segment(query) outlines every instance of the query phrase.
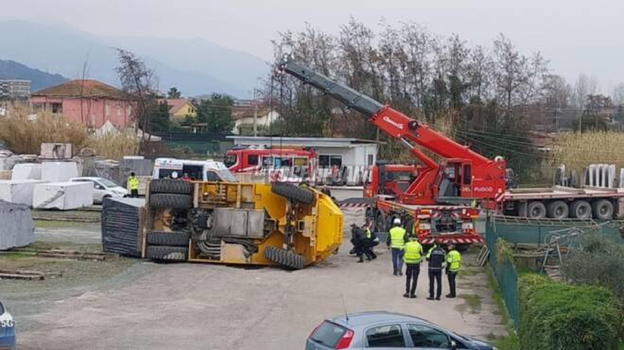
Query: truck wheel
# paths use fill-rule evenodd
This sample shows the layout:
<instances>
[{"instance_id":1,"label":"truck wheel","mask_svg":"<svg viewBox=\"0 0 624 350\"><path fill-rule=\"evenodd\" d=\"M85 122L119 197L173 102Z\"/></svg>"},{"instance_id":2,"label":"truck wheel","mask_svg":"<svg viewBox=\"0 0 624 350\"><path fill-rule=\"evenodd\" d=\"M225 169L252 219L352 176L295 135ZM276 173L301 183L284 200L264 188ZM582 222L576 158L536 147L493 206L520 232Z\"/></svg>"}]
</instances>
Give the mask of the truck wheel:
<instances>
[{"instance_id":1,"label":"truck wheel","mask_svg":"<svg viewBox=\"0 0 624 350\"><path fill-rule=\"evenodd\" d=\"M570 215L572 218L583 219L592 219L592 208L589 202L582 200L576 200L571 204L570 209Z\"/></svg>"},{"instance_id":2,"label":"truck wheel","mask_svg":"<svg viewBox=\"0 0 624 350\"><path fill-rule=\"evenodd\" d=\"M311 191L301 187L296 186L292 184L281 182L274 182L271 188L272 192L285 198L291 201L307 205L313 204L315 199L315 194Z\"/></svg>"},{"instance_id":3,"label":"truck wheel","mask_svg":"<svg viewBox=\"0 0 624 350\"><path fill-rule=\"evenodd\" d=\"M302 256L291 251L280 248L270 246L265 249L264 254L267 259L275 263L288 268L296 270L301 269L305 266L305 258Z\"/></svg>"},{"instance_id":4,"label":"truck wheel","mask_svg":"<svg viewBox=\"0 0 624 350\"><path fill-rule=\"evenodd\" d=\"M188 209L192 208L193 204L192 196L183 194L163 193L157 193L150 195L149 200L150 207L155 208L183 209Z\"/></svg>"},{"instance_id":5,"label":"truck wheel","mask_svg":"<svg viewBox=\"0 0 624 350\"><path fill-rule=\"evenodd\" d=\"M153 193L166 193L185 194L189 195L193 193L194 189L194 185L186 181L175 179L155 179L150 182L149 187L150 194Z\"/></svg>"},{"instance_id":6,"label":"truck wheel","mask_svg":"<svg viewBox=\"0 0 624 350\"><path fill-rule=\"evenodd\" d=\"M543 202L537 201L532 201L534 202L529 203L527 207L527 216L530 218L534 218L538 219L546 217L547 209L546 211L546 207Z\"/></svg>"},{"instance_id":7,"label":"truck wheel","mask_svg":"<svg viewBox=\"0 0 624 350\"><path fill-rule=\"evenodd\" d=\"M600 199L592 202L592 209L594 218L602 220L609 220L613 218L613 214L614 210L613 205L609 200L604 199Z\"/></svg>"},{"instance_id":8,"label":"truck wheel","mask_svg":"<svg viewBox=\"0 0 624 350\"><path fill-rule=\"evenodd\" d=\"M146 251L146 257L150 259L155 261L170 262L182 262L187 260L188 252L188 248L183 247L167 246L147 246Z\"/></svg>"},{"instance_id":9,"label":"truck wheel","mask_svg":"<svg viewBox=\"0 0 624 350\"><path fill-rule=\"evenodd\" d=\"M569 208L566 202L562 201L553 201L548 204L547 209L547 214L549 218L559 219L563 219L568 217L569 213Z\"/></svg>"},{"instance_id":10,"label":"truck wheel","mask_svg":"<svg viewBox=\"0 0 624 350\"><path fill-rule=\"evenodd\" d=\"M190 235L188 232L166 232L154 231L147 234L147 244L154 246L169 246L184 247L188 247Z\"/></svg>"}]
</instances>

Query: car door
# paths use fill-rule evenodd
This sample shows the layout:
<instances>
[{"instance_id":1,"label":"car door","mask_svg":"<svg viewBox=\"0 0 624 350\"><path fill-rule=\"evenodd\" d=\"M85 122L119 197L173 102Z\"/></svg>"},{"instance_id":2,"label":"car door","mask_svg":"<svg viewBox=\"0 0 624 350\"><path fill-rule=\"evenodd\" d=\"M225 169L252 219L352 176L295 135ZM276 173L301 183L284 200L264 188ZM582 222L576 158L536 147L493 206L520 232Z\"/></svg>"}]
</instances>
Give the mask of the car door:
<instances>
[{"instance_id":1,"label":"car door","mask_svg":"<svg viewBox=\"0 0 624 350\"><path fill-rule=\"evenodd\" d=\"M423 350L442 349L452 349L451 339L449 335L441 330L424 324L406 324L407 333L410 339L413 349Z\"/></svg>"},{"instance_id":2,"label":"car door","mask_svg":"<svg viewBox=\"0 0 624 350\"><path fill-rule=\"evenodd\" d=\"M403 329L399 323L388 323L390 324L378 325L368 328L365 332L365 349L384 349L388 350L393 349L409 349L407 339Z\"/></svg>"},{"instance_id":3,"label":"car door","mask_svg":"<svg viewBox=\"0 0 624 350\"><path fill-rule=\"evenodd\" d=\"M107 190L105 186L97 181L93 180L91 181L94 187L93 190L93 197L94 201L98 203L102 203L103 201L104 196L107 194Z\"/></svg>"}]
</instances>

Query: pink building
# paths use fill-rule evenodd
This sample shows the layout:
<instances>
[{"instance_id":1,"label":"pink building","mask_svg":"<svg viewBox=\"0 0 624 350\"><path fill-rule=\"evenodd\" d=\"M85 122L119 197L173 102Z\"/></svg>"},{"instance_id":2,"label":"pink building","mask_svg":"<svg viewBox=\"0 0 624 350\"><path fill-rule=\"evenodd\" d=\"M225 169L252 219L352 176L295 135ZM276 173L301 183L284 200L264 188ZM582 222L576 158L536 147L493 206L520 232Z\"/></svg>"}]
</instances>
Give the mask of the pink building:
<instances>
[{"instance_id":1,"label":"pink building","mask_svg":"<svg viewBox=\"0 0 624 350\"><path fill-rule=\"evenodd\" d=\"M125 97L124 93L119 89L95 80L75 80L41 90L32 94L31 101L35 111L49 111L55 114L63 115L66 119L80 123L90 128L99 128L109 120L116 127L127 127L133 122L132 115L132 105Z\"/></svg>"}]
</instances>

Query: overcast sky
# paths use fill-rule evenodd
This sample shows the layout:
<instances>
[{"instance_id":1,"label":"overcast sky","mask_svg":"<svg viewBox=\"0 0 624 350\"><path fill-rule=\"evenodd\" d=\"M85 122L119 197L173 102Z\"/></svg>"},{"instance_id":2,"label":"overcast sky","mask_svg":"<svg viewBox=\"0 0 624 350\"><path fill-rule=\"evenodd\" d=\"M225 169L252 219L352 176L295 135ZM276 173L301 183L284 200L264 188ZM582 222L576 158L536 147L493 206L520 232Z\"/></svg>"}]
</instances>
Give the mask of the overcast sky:
<instances>
[{"instance_id":1,"label":"overcast sky","mask_svg":"<svg viewBox=\"0 0 624 350\"><path fill-rule=\"evenodd\" d=\"M302 29L306 21L328 32L335 32L352 16L371 26L376 26L383 17L389 22L413 21L426 26L434 33L444 35L455 33L472 43L488 44L501 32L510 38L523 52L540 51L551 61L551 68L572 81L581 72L596 76L604 92L609 92L615 84L624 81L624 0L517 0L513 1L499 0L318 0L311 1L249 0L80 0L0 0L0 18L63 22L76 28L96 34L110 36L146 36L187 38L200 37L224 46L248 52L266 60L271 60L271 41L279 31Z\"/></svg>"}]
</instances>

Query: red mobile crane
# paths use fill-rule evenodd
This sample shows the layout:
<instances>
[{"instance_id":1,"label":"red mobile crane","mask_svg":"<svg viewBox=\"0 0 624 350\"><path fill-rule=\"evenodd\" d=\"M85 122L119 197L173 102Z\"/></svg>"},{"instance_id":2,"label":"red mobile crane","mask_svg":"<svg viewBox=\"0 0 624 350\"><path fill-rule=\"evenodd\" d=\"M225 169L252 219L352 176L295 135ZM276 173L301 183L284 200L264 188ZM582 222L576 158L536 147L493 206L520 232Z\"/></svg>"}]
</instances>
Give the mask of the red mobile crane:
<instances>
[{"instance_id":1,"label":"red mobile crane","mask_svg":"<svg viewBox=\"0 0 624 350\"><path fill-rule=\"evenodd\" d=\"M470 201L477 199L490 199L504 192L507 186L506 173L506 162L501 158L491 160L433 130L425 124L415 120L396 110L329 78L295 62L292 58L286 57L279 63L280 70L290 74L344 103L350 108L359 112L368 117L371 123L390 136L402 142L423 165L417 168L416 175L405 191L400 191L395 198L378 194L374 208L369 209L367 216L375 220L376 230L385 230L393 218L399 216L407 223L408 231L414 230L426 244L433 240L435 235L440 233L442 241L453 239L461 243L471 243L482 239L474 230L474 220L479 216L479 210L468 206L449 204ZM440 165L428 156L418 146L423 147L445 159Z\"/></svg>"},{"instance_id":2,"label":"red mobile crane","mask_svg":"<svg viewBox=\"0 0 624 350\"><path fill-rule=\"evenodd\" d=\"M502 214L525 217L563 219L567 218L607 220L624 217L624 180L620 179L618 188L613 188L613 181L609 182L604 172L593 174L602 180L596 185L588 181L580 188L557 186L552 188L508 189L506 162L501 156L491 160L433 130L423 123L413 119L394 109L293 61L291 57L285 57L280 64L280 69L319 89L369 118L370 122L390 136L401 141L422 164L413 168L417 174L408 186L401 187L400 181L384 184L383 166L378 170L377 183L365 188L368 196L376 196L375 207L370 209L366 215L374 219L378 229L387 228L389 220L396 216L411 218L417 225L413 228L417 233L430 236L445 229L453 230L453 225L441 225L442 222L452 222L452 218L465 220L461 223L463 233L474 233L473 227L464 219L478 215L478 210L465 206L453 206L449 204L467 203L477 199L483 208L492 209ZM418 145L444 158L439 164L422 152ZM397 168L392 170L388 164L388 172L403 171ZM394 193L394 196L386 196L388 192ZM429 217L431 222L422 222ZM454 236L450 234L443 237L448 238Z\"/></svg>"}]
</instances>

